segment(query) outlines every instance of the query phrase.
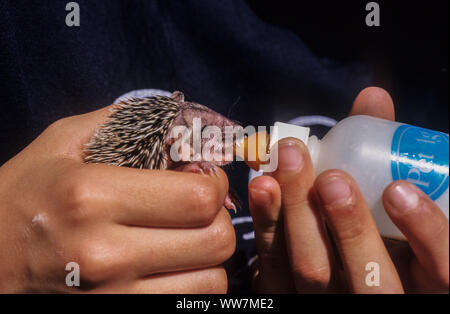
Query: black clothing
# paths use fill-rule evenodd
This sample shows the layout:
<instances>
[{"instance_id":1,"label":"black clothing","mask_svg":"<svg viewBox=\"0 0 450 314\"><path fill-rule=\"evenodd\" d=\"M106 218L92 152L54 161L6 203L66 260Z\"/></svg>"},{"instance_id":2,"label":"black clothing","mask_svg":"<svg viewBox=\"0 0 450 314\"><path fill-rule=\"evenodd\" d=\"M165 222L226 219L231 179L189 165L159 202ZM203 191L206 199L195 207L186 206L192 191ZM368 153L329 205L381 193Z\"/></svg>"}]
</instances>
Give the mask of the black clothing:
<instances>
[{"instance_id":1,"label":"black clothing","mask_svg":"<svg viewBox=\"0 0 450 314\"><path fill-rule=\"evenodd\" d=\"M69 27L65 24L67 0L46 1L0 0L0 165L16 154L54 121L62 117L89 112L109 104L117 97L129 91L146 88L183 91L189 99L205 105L244 124L272 125L274 121L286 121L299 115L320 114L342 120L349 112L353 99L361 89L373 84L386 88L393 96L400 121L448 132L448 1L438 1L416 7L409 1L380 1L382 26L370 28L365 25L365 2L348 1L328 4L293 4L289 2L241 1L236 0L192 1L120 0L98 1L80 0L81 27ZM231 183L246 201L248 171L245 165L239 164L230 168ZM235 278L245 278L245 265L254 252L253 243L238 236L236 259L244 265ZM239 224L238 234L251 232L250 224ZM318 127L315 132L322 135L327 129ZM239 215L249 215L245 208ZM231 284L243 282L234 278Z\"/></svg>"}]
</instances>

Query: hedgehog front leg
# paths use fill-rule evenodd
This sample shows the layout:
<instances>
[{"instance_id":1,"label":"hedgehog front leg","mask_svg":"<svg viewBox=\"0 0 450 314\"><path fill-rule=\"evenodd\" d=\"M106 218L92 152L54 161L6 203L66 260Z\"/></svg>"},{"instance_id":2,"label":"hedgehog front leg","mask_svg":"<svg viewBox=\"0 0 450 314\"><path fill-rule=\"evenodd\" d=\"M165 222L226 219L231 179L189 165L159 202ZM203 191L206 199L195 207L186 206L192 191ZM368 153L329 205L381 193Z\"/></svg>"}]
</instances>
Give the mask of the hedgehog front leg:
<instances>
[{"instance_id":1,"label":"hedgehog front leg","mask_svg":"<svg viewBox=\"0 0 450 314\"><path fill-rule=\"evenodd\" d=\"M217 172L217 166L213 163L211 162L202 161L198 162L193 162L184 167L183 170L189 172L205 174L209 175L210 174L214 174L214 176Z\"/></svg>"},{"instance_id":2,"label":"hedgehog front leg","mask_svg":"<svg viewBox=\"0 0 450 314\"><path fill-rule=\"evenodd\" d=\"M211 162L202 161L198 162L189 163L189 164L183 168L184 171L209 175L212 174L216 175L218 166ZM237 214L237 207L235 203L240 207L241 203L237 197L236 193L234 191L230 190L226 197L224 201L224 206L229 210L233 210Z\"/></svg>"}]
</instances>

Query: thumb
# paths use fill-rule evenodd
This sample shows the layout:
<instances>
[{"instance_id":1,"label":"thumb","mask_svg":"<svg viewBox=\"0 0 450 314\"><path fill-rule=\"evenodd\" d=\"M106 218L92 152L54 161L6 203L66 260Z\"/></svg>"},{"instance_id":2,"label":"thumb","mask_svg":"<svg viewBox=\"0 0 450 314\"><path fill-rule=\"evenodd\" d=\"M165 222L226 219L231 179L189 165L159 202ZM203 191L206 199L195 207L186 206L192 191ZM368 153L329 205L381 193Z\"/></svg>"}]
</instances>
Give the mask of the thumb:
<instances>
[{"instance_id":1,"label":"thumb","mask_svg":"<svg viewBox=\"0 0 450 314\"><path fill-rule=\"evenodd\" d=\"M349 115L367 115L387 120L395 121L395 113L393 100L387 91L381 88L375 87L368 87L361 91L356 98L353 104L351 111Z\"/></svg>"},{"instance_id":2,"label":"thumb","mask_svg":"<svg viewBox=\"0 0 450 314\"><path fill-rule=\"evenodd\" d=\"M258 255L258 272L254 284L258 293L278 293L295 291L295 288L291 273L285 245L284 235L283 220L281 216L281 191L278 183L274 178L267 176L262 176L254 179L249 185L249 204L254 223L256 247Z\"/></svg>"},{"instance_id":3,"label":"thumb","mask_svg":"<svg viewBox=\"0 0 450 314\"><path fill-rule=\"evenodd\" d=\"M95 132L101 128L102 124L106 122L113 113L115 108L117 108L118 104L113 104L97 110L88 113L73 117L76 121L77 127L76 134L81 142L85 143L89 142L90 138L94 135Z\"/></svg>"}]
</instances>

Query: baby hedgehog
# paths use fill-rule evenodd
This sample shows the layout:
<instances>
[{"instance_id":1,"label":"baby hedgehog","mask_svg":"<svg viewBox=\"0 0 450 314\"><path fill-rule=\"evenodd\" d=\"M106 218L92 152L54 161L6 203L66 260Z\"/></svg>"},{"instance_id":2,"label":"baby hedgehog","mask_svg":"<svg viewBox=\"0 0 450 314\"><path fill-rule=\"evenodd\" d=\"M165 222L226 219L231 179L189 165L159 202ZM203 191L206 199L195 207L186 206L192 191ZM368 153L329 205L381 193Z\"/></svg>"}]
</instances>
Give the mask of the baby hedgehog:
<instances>
[{"instance_id":1,"label":"baby hedgehog","mask_svg":"<svg viewBox=\"0 0 450 314\"><path fill-rule=\"evenodd\" d=\"M86 146L84 159L86 163L102 163L119 166L123 166L141 169L157 169L161 170L174 169L185 163L182 162L173 162L170 157L170 147L177 139L170 137L171 130L177 126L183 126L192 131L194 118L200 118L202 127L207 126L218 126L224 135L226 126L236 126L239 125L205 106L192 102L185 101L183 93L177 91L173 93L171 97L161 96L156 96L141 98L133 98L119 103L113 110L109 119L94 135ZM205 173L215 173L216 167L226 165L225 161L201 161L189 163L187 171ZM231 189L230 194L226 197L224 205L227 209L236 211L236 207L240 207L240 201ZM208 139L202 139L202 145Z\"/></svg>"}]
</instances>

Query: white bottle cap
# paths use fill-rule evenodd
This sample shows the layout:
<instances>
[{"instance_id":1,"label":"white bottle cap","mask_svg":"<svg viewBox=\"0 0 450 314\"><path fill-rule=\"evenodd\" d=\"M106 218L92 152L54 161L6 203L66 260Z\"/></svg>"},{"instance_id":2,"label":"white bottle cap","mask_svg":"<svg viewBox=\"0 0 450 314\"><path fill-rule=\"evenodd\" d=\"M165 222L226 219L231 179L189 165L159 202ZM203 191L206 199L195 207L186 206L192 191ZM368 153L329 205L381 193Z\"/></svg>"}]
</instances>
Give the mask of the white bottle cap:
<instances>
[{"instance_id":1,"label":"white bottle cap","mask_svg":"<svg viewBox=\"0 0 450 314\"><path fill-rule=\"evenodd\" d=\"M282 139L290 137L298 139L302 141L307 145L310 132L310 128L289 124L278 122L276 122L270 136L270 148L272 148L276 143Z\"/></svg>"}]
</instances>

